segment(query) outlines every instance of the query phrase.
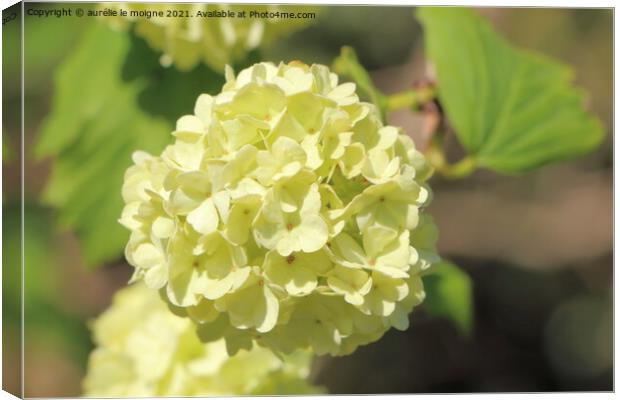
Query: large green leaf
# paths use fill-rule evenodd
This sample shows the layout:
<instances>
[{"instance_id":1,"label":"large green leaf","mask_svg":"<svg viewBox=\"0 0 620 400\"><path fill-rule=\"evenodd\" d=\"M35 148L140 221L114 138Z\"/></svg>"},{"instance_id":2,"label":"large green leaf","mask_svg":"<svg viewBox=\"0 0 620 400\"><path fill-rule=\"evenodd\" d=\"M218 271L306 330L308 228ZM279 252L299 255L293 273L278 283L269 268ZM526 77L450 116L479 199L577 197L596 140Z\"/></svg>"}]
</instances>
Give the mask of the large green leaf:
<instances>
[{"instance_id":1,"label":"large green leaf","mask_svg":"<svg viewBox=\"0 0 620 400\"><path fill-rule=\"evenodd\" d=\"M435 266L430 274L423 277L424 286L426 294L426 298L423 304L428 313L432 315L446 317L453 321L458 329L464 334L469 335L472 329L473 315L472 283L469 276L455 265L447 261L443 260Z\"/></svg>"},{"instance_id":2,"label":"large green leaf","mask_svg":"<svg viewBox=\"0 0 620 400\"><path fill-rule=\"evenodd\" d=\"M600 121L583 109L584 97L583 92L571 85L575 75L570 68L533 52L515 48L494 32L489 23L470 10L459 8L433 8L419 8L417 15L424 28L427 55L435 66L438 78L439 98L458 137L477 165L506 173L522 172L548 163L581 155L593 150L602 140L603 130Z\"/></svg>"},{"instance_id":3,"label":"large green leaf","mask_svg":"<svg viewBox=\"0 0 620 400\"><path fill-rule=\"evenodd\" d=\"M55 156L52 175L43 195L45 201L59 210L59 222L62 227L73 229L77 235L87 264L94 265L120 257L128 234L117 222L123 205L120 193L124 172L131 163L131 154L138 149L157 154L172 140L170 133L177 118L192 112L195 99L202 93L211 93L220 88L224 77L202 65L187 73L182 73L173 68L163 68L159 62L159 55L149 49L145 42L129 32L117 32L100 23L93 23L75 50L58 69L55 78L55 92L52 111L43 123L36 148L37 157Z\"/></svg>"},{"instance_id":4,"label":"large green leaf","mask_svg":"<svg viewBox=\"0 0 620 400\"><path fill-rule=\"evenodd\" d=\"M59 69L55 77L55 92L52 111L42 125L35 153L40 157L54 155L52 175L43 195L46 202L59 209L59 221L63 227L74 229L80 240L85 260L92 265L118 256L127 238L126 232L117 222L122 206L120 191L124 172L131 162L131 154L139 149L158 153L169 140L171 124L164 119L150 116L139 108L137 100L139 94L149 83L143 79L137 79L127 82L122 79L122 71L125 58L130 50L131 40L127 34L115 32L94 22L74 52Z\"/></svg>"}]
</instances>

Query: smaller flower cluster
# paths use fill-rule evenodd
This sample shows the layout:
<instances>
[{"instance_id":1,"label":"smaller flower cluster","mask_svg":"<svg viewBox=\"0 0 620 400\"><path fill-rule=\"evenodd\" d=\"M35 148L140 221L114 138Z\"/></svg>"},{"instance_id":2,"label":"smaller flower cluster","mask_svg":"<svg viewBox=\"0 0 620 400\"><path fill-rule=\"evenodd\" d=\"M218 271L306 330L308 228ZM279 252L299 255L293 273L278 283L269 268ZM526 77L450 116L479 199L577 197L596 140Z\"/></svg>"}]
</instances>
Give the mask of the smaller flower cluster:
<instances>
[{"instance_id":1,"label":"smaller flower cluster","mask_svg":"<svg viewBox=\"0 0 620 400\"><path fill-rule=\"evenodd\" d=\"M376 341L390 328L407 329L409 312L425 298L420 273L438 259L435 250L436 231L431 218L423 211L431 195L425 182L431 172L423 156L415 148L412 140L395 127L383 125L375 107L358 99L353 83L338 84L338 77L325 66L295 62L284 64L259 63L235 75L228 69L222 92L215 96L200 95L193 114L178 119L174 142L158 157L136 152L133 166L126 172L122 195L126 204L120 222L132 231L125 257L136 268L133 280L144 280L149 287L160 291L171 304L200 324L204 341L225 336L232 353L241 348L251 348L253 341L283 353L310 347L318 354L348 354L360 345Z\"/></svg>"},{"instance_id":2,"label":"smaller flower cluster","mask_svg":"<svg viewBox=\"0 0 620 400\"><path fill-rule=\"evenodd\" d=\"M319 393L323 391L307 382L311 360L309 352L299 352L279 359L267 349L259 348L240 352L232 357L228 356L225 343L221 340L205 344L196 337L195 327L189 319L175 316L155 292L140 283L120 290L115 296L111 307L95 320L92 326L96 348L90 355L87 374L83 383L85 397L219 396L228 395L304 394Z\"/></svg>"},{"instance_id":3,"label":"smaller flower cluster","mask_svg":"<svg viewBox=\"0 0 620 400\"><path fill-rule=\"evenodd\" d=\"M135 33L146 40L151 48L163 52L161 62L165 67L174 64L178 69L188 71L202 61L216 71L222 71L226 64L233 64L246 58L249 52L261 46L267 45L279 37L300 29L313 21L320 8L308 6L211 4L135 3L105 3L103 7L119 11L123 10L127 12L126 16L119 16L105 20L117 28L126 29L134 21ZM293 15L293 18L250 18L250 12L260 15L266 13L270 15ZM147 18L132 15L147 12L163 12L163 17L155 16ZM226 17L219 17L222 13Z\"/></svg>"}]
</instances>

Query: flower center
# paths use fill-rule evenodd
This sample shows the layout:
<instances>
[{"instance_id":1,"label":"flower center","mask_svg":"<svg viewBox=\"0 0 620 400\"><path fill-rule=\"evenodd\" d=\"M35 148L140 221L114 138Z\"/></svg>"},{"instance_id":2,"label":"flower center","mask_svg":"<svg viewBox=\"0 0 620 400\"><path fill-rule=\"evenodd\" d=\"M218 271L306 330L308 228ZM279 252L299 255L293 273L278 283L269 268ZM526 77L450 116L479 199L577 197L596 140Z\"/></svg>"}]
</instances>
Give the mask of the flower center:
<instances>
[{"instance_id":1,"label":"flower center","mask_svg":"<svg viewBox=\"0 0 620 400\"><path fill-rule=\"evenodd\" d=\"M286 260L288 264L292 264L295 260L295 256L292 254L290 255L286 258Z\"/></svg>"},{"instance_id":2,"label":"flower center","mask_svg":"<svg viewBox=\"0 0 620 400\"><path fill-rule=\"evenodd\" d=\"M293 225L292 223L288 223L286 226L287 230L290 231L293 229Z\"/></svg>"}]
</instances>

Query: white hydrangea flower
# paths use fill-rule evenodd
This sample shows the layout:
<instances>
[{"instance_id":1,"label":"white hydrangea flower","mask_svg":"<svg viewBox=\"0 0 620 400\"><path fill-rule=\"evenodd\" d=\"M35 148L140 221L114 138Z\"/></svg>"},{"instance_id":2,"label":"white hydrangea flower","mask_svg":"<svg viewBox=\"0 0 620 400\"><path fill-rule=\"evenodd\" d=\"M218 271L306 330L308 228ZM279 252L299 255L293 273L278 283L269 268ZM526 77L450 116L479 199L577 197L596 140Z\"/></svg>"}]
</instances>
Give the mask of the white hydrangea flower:
<instances>
[{"instance_id":1,"label":"white hydrangea flower","mask_svg":"<svg viewBox=\"0 0 620 400\"><path fill-rule=\"evenodd\" d=\"M120 29L127 29L131 24L135 24L134 32L141 37L155 50L163 53L160 59L163 66L174 64L178 69L188 71L202 61L216 71L222 71L225 65L244 60L252 50L269 44L279 37L293 32L313 23L320 9L316 6L211 4L199 3L190 4L124 3L104 3L99 7L117 11L117 17L105 17L105 21ZM141 14L147 12L161 12L164 16ZM268 12L272 17L266 19L260 16ZM127 15L120 15L121 10L125 11Z\"/></svg>"},{"instance_id":2,"label":"white hydrangea flower","mask_svg":"<svg viewBox=\"0 0 620 400\"><path fill-rule=\"evenodd\" d=\"M194 319L211 339L227 337L229 352L251 347L253 341L283 353L310 346L316 353L344 354L377 339L391 327L407 329L409 312L425 297L419 274L437 260L435 225L423 209L432 197L425 182L432 172L410 138L393 126L384 126L375 107L358 99L353 83L338 83L338 77L325 66L293 62L286 64L259 63L235 75L229 68L222 92L214 96L203 94L198 98L193 115L181 117L173 134L176 139L158 158L136 153L135 164L126 173L123 195L126 203L120 222L131 230L126 259L135 267L134 281L143 279L150 288L160 290L169 303Z\"/></svg>"},{"instance_id":3,"label":"white hydrangea flower","mask_svg":"<svg viewBox=\"0 0 620 400\"><path fill-rule=\"evenodd\" d=\"M267 349L257 347L249 351L242 351L231 357L228 356L224 340L207 343L202 343L196 334L195 327L191 320L174 315L154 291L140 283L120 290L115 296L112 306L94 321L92 325L96 347L89 357L87 374L83 382L84 395L88 397L126 397L244 395L305 394L320 393L321 389L307 382L311 360L310 353L300 351L280 359Z\"/></svg>"}]
</instances>

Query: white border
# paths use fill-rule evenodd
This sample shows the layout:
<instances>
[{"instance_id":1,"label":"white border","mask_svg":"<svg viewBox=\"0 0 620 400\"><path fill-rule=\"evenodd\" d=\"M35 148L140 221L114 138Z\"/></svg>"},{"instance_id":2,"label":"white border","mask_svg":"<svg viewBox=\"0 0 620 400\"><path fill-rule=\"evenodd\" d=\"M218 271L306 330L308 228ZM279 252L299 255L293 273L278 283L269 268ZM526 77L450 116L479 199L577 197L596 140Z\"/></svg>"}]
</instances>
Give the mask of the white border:
<instances>
[{"instance_id":1,"label":"white border","mask_svg":"<svg viewBox=\"0 0 620 400\"><path fill-rule=\"evenodd\" d=\"M346 5L383 5L412 6L453 5L479 7L550 7L573 8L614 8L614 114L613 133L616 128L616 121L615 117L619 111L615 96L618 86L615 75L618 70L615 57L619 37L615 27L615 5L613 1L597 0L584 1L580 0L523 0L519 1L509 0L500 2L489 0L467 1L463 0L439 1L426 0L422 1L391 0L379 3L360 0L341 0L337 1L323 0L308 1L298 0L272 1L229 0L224 3L278 3L301 4ZM486 394L467 394L457 395L471 398L514 399L528 399L542 397L550 399L594 399L615 398L615 393L535 393L501 394L494 393ZM453 398L454 394L423 394L421 395L384 395L362 396L340 395L341 399L362 399L368 397L393 400L400 399L421 399L419 400ZM22 88L22 111L21 120L22 126L21 153L22 183L21 194L23 207L23 186L24 172L23 167L24 159L23 136L24 111L23 96L23 39L22 42L22 74L21 78ZM615 209L618 204L614 190L614 249L616 249L618 244L615 228L618 222ZM154 3L186 3L189 1L175 0L150 0ZM3 10L17 2L12 0L2 0ZM15 399L13 395L3 391L0 394L0 399ZM620 181L614 164L614 187L618 187ZM65 0L64 3L76 3L99 2L93 1ZM614 290L614 333L617 313ZM618 376L618 369L614 366L614 389ZM614 341L614 363L618 358L618 351ZM22 208L22 246L21 250L23 263L23 208ZM614 137L614 163L618 144ZM614 266L617 265L619 255L614 251ZM24 25L23 2L22 4L22 40ZM618 275L614 272L614 289L618 281ZM318 399L326 399L332 396L312 396ZM23 352L22 354L22 394L23 392ZM262 399L277 399L277 396L266 396ZM27 2L48 2L43 0L30 0ZM23 292L23 267L22 269L22 294ZM2 178L0 175L0 193L1 191ZM232 399L235 397L222 397L222 399ZM0 44L3 35L0 30ZM22 303L22 323L23 321L23 301ZM3 246L0 240L0 253ZM3 59L0 53L0 64ZM3 303L0 297L0 308ZM3 334L0 330L0 341ZM23 335L22 337L22 352L23 350ZM0 380L2 370L0 365ZM2 116L0 109L0 121ZM0 214L0 222L3 220ZM2 280L0 275L0 285Z\"/></svg>"}]
</instances>

